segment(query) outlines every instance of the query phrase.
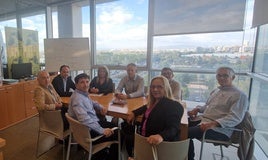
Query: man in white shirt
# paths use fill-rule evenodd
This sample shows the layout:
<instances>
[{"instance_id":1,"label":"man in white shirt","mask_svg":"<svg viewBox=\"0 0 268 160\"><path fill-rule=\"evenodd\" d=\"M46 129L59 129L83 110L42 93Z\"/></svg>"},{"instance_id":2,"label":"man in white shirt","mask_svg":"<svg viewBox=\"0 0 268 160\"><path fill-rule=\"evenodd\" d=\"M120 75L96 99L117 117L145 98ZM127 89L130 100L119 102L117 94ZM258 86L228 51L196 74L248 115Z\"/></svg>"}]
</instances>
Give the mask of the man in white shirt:
<instances>
[{"instance_id":1,"label":"man in white shirt","mask_svg":"<svg viewBox=\"0 0 268 160\"><path fill-rule=\"evenodd\" d=\"M216 72L216 77L218 82L220 86L212 91L210 96L204 106L198 106L191 111L188 112L189 117L193 119L197 116L198 112L203 113L201 117L201 122L195 126L191 126L191 122L189 125L188 136L190 138L190 142L188 156L189 160L194 160L194 149L193 138L201 139L203 135L204 131L208 130L206 136L206 138L217 140L225 140L223 141L229 140L232 134L232 131L223 128L230 127L234 127L242 121L245 114L248 108L248 99L246 95L241 91L234 86L233 86L232 82L235 78L235 74L232 68L228 67L219 67ZM214 128L219 127L221 128Z\"/></svg>"},{"instance_id":2,"label":"man in white shirt","mask_svg":"<svg viewBox=\"0 0 268 160\"><path fill-rule=\"evenodd\" d=\"M121 79L121 80L115 92L116 93L116 97L120 99L134 98L144 96L144 79L140 76L137 73L137 66L133 63L131 63L127 65L127 75ZM126 94L122 94L123 88Z\"/></svg>"}]
</instances>

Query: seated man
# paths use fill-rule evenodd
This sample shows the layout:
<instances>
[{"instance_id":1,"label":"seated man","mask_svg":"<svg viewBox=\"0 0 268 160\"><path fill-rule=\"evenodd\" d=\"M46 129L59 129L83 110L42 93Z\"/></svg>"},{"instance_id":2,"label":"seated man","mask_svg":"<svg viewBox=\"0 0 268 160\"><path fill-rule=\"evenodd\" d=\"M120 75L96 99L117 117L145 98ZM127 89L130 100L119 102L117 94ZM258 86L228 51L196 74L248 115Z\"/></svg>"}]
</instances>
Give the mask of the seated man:
<instances>
[{"instance_id":1,"label":"seated man","mask_svg":"<svg viewBox=\"0 0 268 160\"><path fill-rule=\"evenodd\" d=\"M90 82L89 77L87 74L83 73L76 76L75 79L76 90L73 93L71 97L68 111L69 115L83 124L90 128L91 137L93 138L97 136L102 134L106 136L101 138L96 142L95 143L113 140L117 139L117 134L114 134L113 127L117 127L113 123L106 121L102 121L97 117L96 112L97 110L100 111L104 116L107 112L107 108L105 108L97 102L93 101L89 98L89 93L88 93ZM113 160L117 160L118 155L117 154L117 144L112 144L110 148L110 159Z\"/></svg>"},{"instance_id":2,"label":"seated man","mask_svg":"<svg viewBox=\"0 0 268 160\"><path fill-rule=\"evenodd\" d=\"M161 75L165 77L169 80L170 88L171 86L172 93L175 99L181 101L181 90L180 83L173 79L174 75L172 69L167 67L164 67L161 72Z\"/></svg>"},{"instance_id":3,"label":"seated man","mask_svg":"<svg viewBox=\"0 0 268 160\"><path fill-rule=\"evenodd\" d=\"M134 98L144 96L144 79L140 76L137 73L137 66L133 63L131 63L127 65L127 75L121 79L121 80L115 92L116 97L120 99ZM126 94L122 94L123 88Z\"/></svg>"},{"instance_id":4,"label":"seated man","mask_svg":"<svg viewBox=\"0 0 268 160\"><path fill-rule=\"evenodd\" d=\"M55 77L52 81L52 84L57 92L61 97L70 97L72 93L75 89L75 85L73 81L72 80L71 76L69 75L70 69L71 68L67 65L62 65L60 68L60 74Z\"/></svg>"},{"instance_id":5,"label":"seated man","mask_svg":"<svg viewBox=\"0 0 268 160\"><path fill-rule=\"evenodd\" d=\"M61 99L53 87L50 82L50 77L48 72L43 70L44 71L40 71L37 76L37 80L39 85L35 88L34 94L34 98L33 98L35 105L37 108L39 112L43 110L61 110L61 114L63 119L64 126L64 130L68 129L69 128L69 124L65 116L65 112L66 113L68 108L63 106L62 102L61 104Z\"/></svg>"},{"instance_id":6,"label":"seated man","mask_svg":"<svg viewBox=\"0 0 268 160\"><path fill-rule=\"evenodd\" d=\"M232 130L226 130L220 129L223 128L230 127L234 127L242 121L245 114L248 108L248 100L246 95L241 91L231 84L235 78L235 74L232 68L226 67L219 67L216 72L216 77L218 82L220 86L212 91L210 96L204 106L198 106L191 111L187 112L191 119L195 118L198 112L203 113L201 117L201 123L194 126L190 123L189 125L188 136L190 138L190 142L188 156L188 160L193 160L195 155L194 150L193 138L201 139L203 135L204 131L208 130L206 136L206 138L217 140L229 140L232 134ZM214 128L216 127L221 127L221 128Z\"/></svg>"}]
</instances>

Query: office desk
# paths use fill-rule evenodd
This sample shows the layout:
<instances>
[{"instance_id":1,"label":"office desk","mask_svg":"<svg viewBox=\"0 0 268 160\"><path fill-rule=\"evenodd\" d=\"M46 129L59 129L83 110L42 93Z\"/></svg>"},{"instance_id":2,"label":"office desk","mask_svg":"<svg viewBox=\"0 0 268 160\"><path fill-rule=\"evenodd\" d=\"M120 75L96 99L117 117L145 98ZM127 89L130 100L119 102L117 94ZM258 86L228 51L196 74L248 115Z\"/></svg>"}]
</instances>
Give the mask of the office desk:
<instances>
[{"instance_id":1,"label":"office desk","mask_svg":"<svg viewBox=\"0 0 268 160\"><path fill-rule=\"evenodd\" d=\"M142 97L136 98L127 99L127 103L123 105L112 104L112 101L114 97L114 96L112 93L107 95L101 95L103 96L98 95L90 94L90 98L95 101L108 108L107 115L124 119L126 119L129 113L134 110L138 108L147 103L147 101L146 97ZM181 139L187 139L188 135L188 122L186 106L185 105L187 104L183 104L184 108L184 112L183 116L181 120ZM70 97L61 97L62 99L62 103L67 104L69 104Z\"/></svg>"},{"instance_id":2,"label":"office desk","mask_svg":"<svg viewBox=\"0 0 268 160\"><path fill-rule=\"evenodd\" d=\"M113 94L103 95L102 96L98 95L90 94L90 98L95 101L96 101L108 109L107 115L124 119L126 119L129 113L133 110L134 110L147 103L147 101L145 97L141 97L137 98L127 99L127 103L123 105L120 105L112 104L112 101L114 97ZM69 97L61 97L62 99L62 103L67 104L69 104Z\"/></svg>"}]
</instances>

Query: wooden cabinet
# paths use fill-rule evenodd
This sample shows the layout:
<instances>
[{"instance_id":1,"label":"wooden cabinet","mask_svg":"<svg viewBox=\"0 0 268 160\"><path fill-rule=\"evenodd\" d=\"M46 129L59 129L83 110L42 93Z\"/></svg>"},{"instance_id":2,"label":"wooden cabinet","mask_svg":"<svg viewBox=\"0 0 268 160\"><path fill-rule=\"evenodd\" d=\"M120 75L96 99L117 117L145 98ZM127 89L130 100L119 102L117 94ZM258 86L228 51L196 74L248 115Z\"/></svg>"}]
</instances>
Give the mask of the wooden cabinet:
<instances>
[{"instance_id":1,"label":"wooden cabinet","mask_svg":"<svg viewBox=\"0 0 268 160\"><path fill-rule=\"evenodd\" d=\"M21 84L15 84L17 85L13 85L7 86L5 87L7 103L8 119L9 123L11 124L19 121L25 119L25 109L24 100L23 89L23 85Z\"/></svg>"},{"instance_id":2,"label":"wooden cabinet","mask_svg":"<svg viewBox=\"0 0 268 160\"><path fill-rule=\"evenodd\" d=\"M34 91L35 88L37 84L37 81L35 80L33 81L29 81L31 82L24 83L24 97L25 103L26 113L26 117L30 117L37 114L38 113L33 101Z\"/></svg>"},{"instance_id":3,"label":"wooden cabinet","mask_svg":"<svg viewBox=\"0 0 268 160\"><path fill-rule=\"evenodd\" d=\"M6 89L3 87L1 87L0 90L0 129L8 125L9 123L8 118L7 103Z\"/></svg>"},{"instance_id":4,"label":"wooden cabinet","mask_svg":"<svg viewBox=\"0 0 268 160\"><path fill-rule=\"evenodd\" d=\"M34 90L36 86L36 80L31 80L33 81L19 82L21 83L6 85L0 86L0 130L7 127L17 123L27 118L37 114L37 111L34 105L33 100Z\"/></svg>"}]
</instances>

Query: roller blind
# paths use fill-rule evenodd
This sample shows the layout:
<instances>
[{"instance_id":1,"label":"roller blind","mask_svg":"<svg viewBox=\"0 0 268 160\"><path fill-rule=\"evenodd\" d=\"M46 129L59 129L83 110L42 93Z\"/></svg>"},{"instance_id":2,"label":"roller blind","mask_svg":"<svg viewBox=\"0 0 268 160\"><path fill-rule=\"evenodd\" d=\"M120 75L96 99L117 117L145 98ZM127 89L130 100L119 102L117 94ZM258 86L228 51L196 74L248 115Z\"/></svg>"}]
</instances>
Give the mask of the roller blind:
<instances>
[{"instance_id":1,"label":"roller blind","mask_svg":"<svg viewBox=\"0 0 268 160\"><path fill-rule=\"evenodd\" d=\"M268 23L268 8L267 10L268 4L268 0L255 0L254 4L254 8L253 17L252 27L256 27L261 25L266 24Z\"/></svg>"},{"instance_id":2,"label":"roller blind","mask_svg":"<svg viewBox=\"0 0 268 160\"><path fill-rule=\"evenodd\" d=\"M245 10L246 0L164 0L152 0L153 14L153 25L154 23L153 35L183 34L194 33L222 32L231 31L239 31L243 30L244 20L244 14Z\"/></svg>"}]
</instances>

